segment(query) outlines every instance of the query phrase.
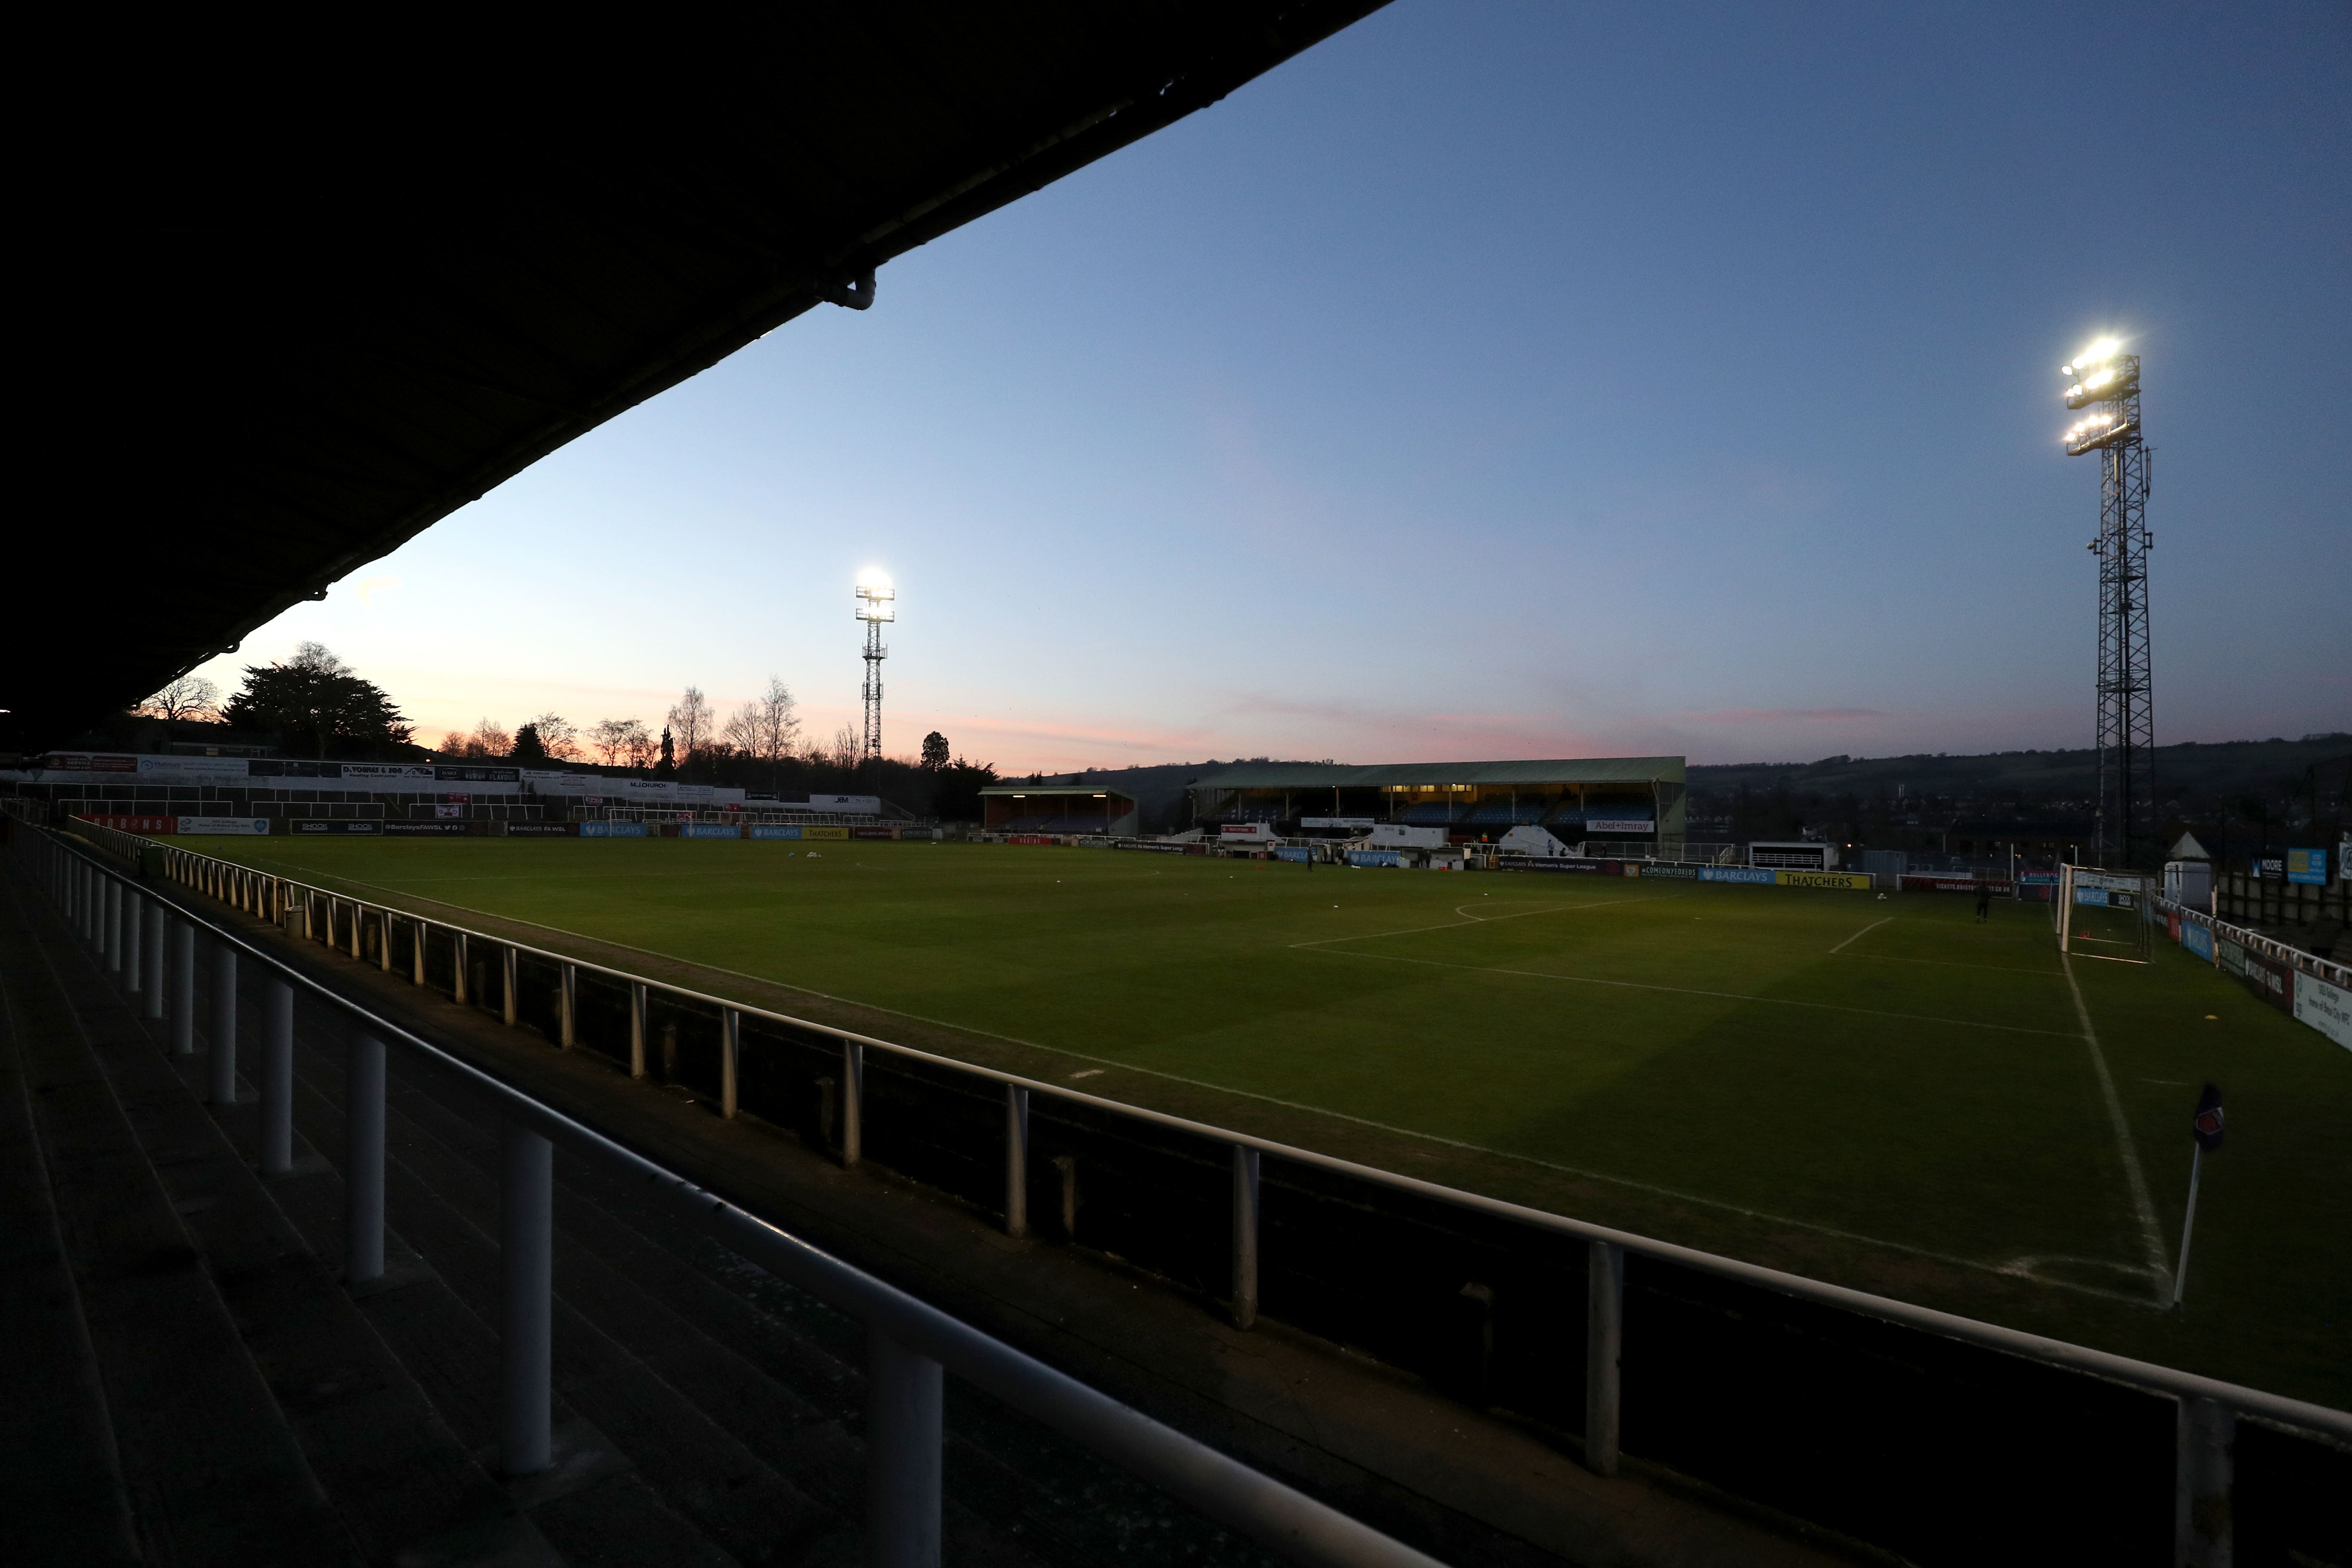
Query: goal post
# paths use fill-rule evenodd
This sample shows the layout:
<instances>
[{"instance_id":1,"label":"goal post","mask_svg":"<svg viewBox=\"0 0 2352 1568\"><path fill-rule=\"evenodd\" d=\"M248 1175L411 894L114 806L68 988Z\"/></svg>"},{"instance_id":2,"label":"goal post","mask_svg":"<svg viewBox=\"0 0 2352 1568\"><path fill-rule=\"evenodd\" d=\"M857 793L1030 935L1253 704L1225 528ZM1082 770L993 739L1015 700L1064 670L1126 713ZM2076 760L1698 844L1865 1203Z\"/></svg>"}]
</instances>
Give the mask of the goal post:
<instances>
[{"instance_id":1,"label":"goal post","mask_svg":"<svg viewBox=\"0 0 2352 1568\"><path fill-rule=\"evenodd\" d=\"M2077 944L2087 942L2101 947L2129 948L2129 955L2109 952L2084 952L2084 956L2147 963L2152 951L2157 878L2153 873L2068 865L2061 865L2053 919L2061 954L2077 952ZM2130 910L2132 936L2126 940L2088 935L2081 931L2078 911L2083 907L2120 907Z\"/></svg>"}]
</instances>

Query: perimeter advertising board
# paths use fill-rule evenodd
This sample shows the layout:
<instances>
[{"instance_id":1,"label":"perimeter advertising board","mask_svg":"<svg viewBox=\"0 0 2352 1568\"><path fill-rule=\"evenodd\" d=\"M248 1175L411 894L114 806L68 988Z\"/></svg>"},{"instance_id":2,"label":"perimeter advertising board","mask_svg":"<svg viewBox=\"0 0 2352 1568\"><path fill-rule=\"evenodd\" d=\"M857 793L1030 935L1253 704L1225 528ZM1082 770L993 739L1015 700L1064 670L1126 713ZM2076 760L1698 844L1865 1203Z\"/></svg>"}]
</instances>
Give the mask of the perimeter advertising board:
<instances>
[{"instance_id":1,"label":"perimeter advertising board","mask_svg":"<svg viewBox=\"0 0 2352 1568\"><path fill-rule=\"evenodd\" d=\"M2284 1011L2293 1013L2294 969L2252 951L2242 951L2241 976L2259 996Z\"/></svg>"},{"instance_id":2,"label":"perimeter advertising board","mask_svg":"<svg viewBox=\"0 0 2352 1568\"><path fill-rule=\"evenodd\" d=\"M846 831L851 838L866 840L895 840L898 837L898 828L886 826L850 826Z\"/></svg>"},{"instance_id":3,"label":"perimeter advertising board","mask_svg":"<svg viewBox=\"0 0 2352 1568\"><path fill-rule=\"evenodd\" d=\"M2352 1049L2352 992L2303 972L2297 972L2294 980L2293 1015L2347 1049Z\"/></svg>"},{"instance_id":4,"label":"perimeter advertising board","mask_svg":"<svg viewBox=\"0 0 2352 1568\"><path fill-rule=\"evenodd\" d=\"M2327 881L2327 850L2324 848L2290 848L2287 853L2285 867L2286 879L2289 883L2324 887Z\"/></svg>"},{"instance_id":5,"label":"perimeter advertising board","mask_svg":"<svg viewBox=\"0 0 2352 1568\"><path fill-rule=\"evenodd\" d=\"M583 837L625 837L642 838L647 837L646 826L644 822L625 821L595 821L580 823L580 836Z\"/></svg>"},{"instance_id":6,"label":"perimeter advertising board","mask_svg":"<svg viewBox=\"0 0 2352 1568\"><path fill-rule=\"evenodd\" d=\"M1150 852L1181 854L1197 847L1181 843L1172 843L1125 839L1113 842L1111 846L1113 849Z\"/></svg>"},{"instance_id":7,"label":"perimeter advertising board","mask_svg":"<svg viewBox=\"0 0 2352 1568\"><path fill-rule=\"evenodd\" d=\"M286 830L290 834L303 836L320 836L325 835L350 836L354 835L379 836L383 824L374 820L353 820L294 818L287 820Z\"/></svg>"},{"instance_id":8,"label":"perimeter advertising board","mask_svg":"<svg viewBox=\"0 0 2352 1568\"><path fill-rule=\"evenodd\" d=\"M568 822L531 821L510 821L506 824L506 834L509 837L575 837L578 825Z\"/></svg>"},{"instance_id":9,"label":"perimeter advertising board","mask_svg":"<svg viewBox=\"0 0 2352 1568\"><path fill-rule=\"evenodd\" d=\"M464 820L386 820L382 826L383 836L414 837L463 837L471 835L473 824Z\"/></svg>"},{"instance_id":10,"label":"perimeter advertising board","mask_svg":"<svg viewBox=\"0 0 2352 1568\"><path fill-rule=\"evenodd\" d=\"M1990 887L1995 897L2011 897L2019 884L2004 879L1978 879L1971 877L1919 873L1903 873L1898 879L1899 891L1933 891L1974 894L1979 887Z\"/></svg>"},{"instance_id":11,"label":"perimeter advertising board","mask_svg":"<svg viewBox=\"0 0 2352 1568\"><path fill-rule=\"evenodd\" d=\"M1779 869L1773 872L1774 883L1779 886L1847 890L1869 890L1873 885L1873 876L1865 872L1825 871Z\"/></svg>"},{"instance_id":12,"label":"perimeter advertising board","mask_svg":"<svg viewBox=\"0 0 2352 1568\"><path fill-rule=\"evenodd\" d=\"M2181 921L2179 940L2185 950L2194 956L2209 963L2215 962L2216 957L2213 936L2209 927L2195 921Z\"/></svg>"},{"instance_id":13,"label":"perimeter advertising board","mask_svg":"<svg viewBox=\"0 0 2352 1568\"><path fill-rule=\"evenodd\" d=\"M722 824L709 824L689 822L679 824L677 831L678 837L688 838L719 838L735 839L741 837L741 829L735 825Z\"/></svg>"},{"instance_id":14,"label":"perimeter advertising board","mask_svg":"<svg viewBox=\"0 0 2352 1568\"><path fill-rule=\"evenodd\" d=\"M845 841L850 837L850 830L844 826L803 826L801 837L811 840L829 840Z\"/></svg>"},{"instance_id":15,"label":"perimeter advertising board","mask_svg":"<svg viewBox=\"0 0 2352 1568\"><path fill-rule=\"evenodd\" d=\"M177 818L177 832L182 835L212 836L215 835L266 836L269 831L268 818L183 816Z\"/></svg>"},{"instance_id":16,"label":"perimeter advertising board","mask_svg":"<svg viewBox=\"0 0 2352 1568\"><path fill-rule=\"evenodd\" d=\"M1280 861L1311 863L1314 852L1310 847L1303 846L1277 846L1274 851L1275 858Z\"/></svg>"},{"instance_id":17,"label":"perimeter advertising board","mask_svg":"<svg viewBox=\"0 0 2352 1568\"><path fill-rule=\"evenodd\" d=\"M1774 885L1776 874L1773 870L1764 868L1734 867L1705 867L1700 868L1699 877L1702 881L1762 885Z\"/></svg>"},{"instance_id":18,"label":"perimeter advertising board","mask_svg":"<svg viewBox=\"0 0 2352 1568\"><path fill-rule=\"evenodd\" d=\"M1401 868L1402 864L1402 853L1394 850L1349 850L1346 855L1349 867L1367 868Z\"/></svg>"},{"instance_id":19,"label":"perimeter advertising board","mask_svg":"<svg viewBox=\"0 0 2352 1568\"><path fill-rule=\"evenodd\" d=\"M173 816L92 815L77 814L77 819L123 831L140 834L172 834L177 832L179 818Z\"/></svg>"},{"instance_id":20,"label":"perimeter advertising board","mask_svg":"<svg viewBox=\"0 0 2352 1568\"><path fill-rule=\"evenodd\" d=\"M780 840L783 839L797 840L802 837L803 830L798 825L752 825L746 829L746 837L755 839Z\"/></svg>"},{"instance_id":21,"label":"perimeter advertising board","mask_svg":"<svg viewBox=\"0 0 2352 1568\"><path fill-rule=\"evenodd\" d=\"M1574 873L1621 876L1626 868L1621 861L1534 856L1498 856L1498 862L1504 868L1559 873Z\"/></svg>"}]
</instances>

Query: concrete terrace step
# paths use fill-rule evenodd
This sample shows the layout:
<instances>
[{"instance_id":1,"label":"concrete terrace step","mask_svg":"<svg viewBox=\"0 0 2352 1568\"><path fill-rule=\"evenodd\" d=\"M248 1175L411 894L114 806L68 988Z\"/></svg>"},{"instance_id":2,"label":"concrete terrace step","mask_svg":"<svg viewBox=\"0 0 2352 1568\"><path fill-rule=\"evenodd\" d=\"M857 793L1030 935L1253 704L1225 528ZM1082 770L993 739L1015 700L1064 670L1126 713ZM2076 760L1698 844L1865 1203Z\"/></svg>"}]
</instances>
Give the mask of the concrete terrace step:
<instances>
[{"instance_id":1,"label":"concrete terrace step","mask_svg":"<svg viewBox=\"0 0 2352 1568\"><path fill-rule=\"evenodd\" d=\"M131 1551L106 1555L181 1563L350 1563L357 1554L206 1268L201 1250L142 1144L103 1066L89 1009L121 1011L57 920L29 909L23 884L11 881L0 901L0 985L6 991L7 1044L26 1106L87 1352L89 1379L102 1393ZM104 1504L90 1495L92 1454L86 1442L55 1457L58 1476L79 1505ZM62 1500L39 1501L32 1515L66 1535L76 1529ZM52 1456L37 1451L23 1455L37 1497L45 1497ZM11 1384L35 1370L10 1355ZM11 1387L13 1408L37 1391Z\"/></svg>"},{"instance_id":2,"label":"concrete terrace step","mask_svg":"<svg viewBox=\"0 0 2352 1568\"><path fill-rule=\"evenodd\" d=\"M42 961L70 977L82 1029L151 1170L239 1332L293 1448L349 1536L341 1559L422 1564L504 1562L854 1564L863 1560L865 1330L705 1237L681 1232L627 1183L559 1154L556 1216L555 1471L520 1481L498 1481L499 1127L463 1084L395 1050L388 1072L386 1278L353 1291L341 1287L343 1025L326 1008L297 1001L294 1173L259 1177L257 1086L227 1108L203 1104L210 1047L175 1058L45 906ZM1017 1568L1101 1563L1254 1564L1270 1561L1048 1430L949 1380L943 1542L950 1561ZM244 1066L257 1065L261 988L249 967L238 998ZM194 1017L210 1021L211 963L198 962ZM373 1349L376 1364L351 1365L353 1339Z\"/></svg>"}]
</instances>

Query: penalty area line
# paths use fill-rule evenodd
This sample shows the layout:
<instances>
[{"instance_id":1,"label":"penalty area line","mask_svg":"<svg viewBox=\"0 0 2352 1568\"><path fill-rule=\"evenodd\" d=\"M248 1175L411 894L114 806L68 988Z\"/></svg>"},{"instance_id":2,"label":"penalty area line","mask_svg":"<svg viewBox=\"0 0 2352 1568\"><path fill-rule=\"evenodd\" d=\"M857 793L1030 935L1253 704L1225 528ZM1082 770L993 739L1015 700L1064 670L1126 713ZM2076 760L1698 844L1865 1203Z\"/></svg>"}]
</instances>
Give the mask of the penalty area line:
<instances>
[{"instance_id":1,"label":"penalty area line","mask_svg":"<svg viewBox=\"0 0 2352 1568\"><path fill-rule=\"evenodd\" d=\"M1858 931L1840 943L1829 950L1832 954L1839 953L1862 937L1887 923L1891 923L1895 917L1890 915L1874 922Z\"/></svg>"},{"instance_id":2,"label":"penalty area line","mask_svg":"<svg viewBox=\"0 0 2352 1568\"><path fill-rule=\"evenodd\" d=\"M1432 960L1385 955L1329 952L1332 956L1448 968L1476 973L1490 973L1574 984L1636 989L1777 1005L1784 1005L1968 1028L2064 1038L2076 1037L2069 1032L1888 1011L1768 996L1524 970L1499 966L1462 964Z\"/></svg>"}]
</instances>

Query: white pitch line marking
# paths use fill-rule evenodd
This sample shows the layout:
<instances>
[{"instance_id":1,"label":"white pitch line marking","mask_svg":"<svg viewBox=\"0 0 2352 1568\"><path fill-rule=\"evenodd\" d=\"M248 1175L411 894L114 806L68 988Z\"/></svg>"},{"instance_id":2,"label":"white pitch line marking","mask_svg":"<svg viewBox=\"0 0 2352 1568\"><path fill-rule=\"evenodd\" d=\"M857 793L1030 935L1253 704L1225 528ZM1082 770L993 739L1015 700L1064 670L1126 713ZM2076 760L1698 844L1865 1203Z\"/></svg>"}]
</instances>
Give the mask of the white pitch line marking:
<instances>
[{"instance_id":1,"label":"white pitch line marking","mask_svg":"<svg viewBox=\"0 0 2352 1568\"><path fill-rule=\"evenodd\" d=\"M2060 954L2063 968L2117 1143L2148 1264L2161 1289L2170 1279L2169 1262L2148 1187L2117 1092L2068 955Z\"/></svg>"},{"instance_id":2,"label":"white pitch line marking","mask_svg":"<svg viewBox=\"0 0 2352 1568\"><path fill-rule=\"evenodd\" d=\"M1440 961L1385 955L1331 952L1328 955L1456 969L1470 973L1499 974L1578 984L1646 990L1769 1005L1785 1005L1962 1027L2064 1038L2077 1037L2070 1032L1857 1007L1785 998L1532 971L1496 966L1450 963Z\"/></svg>"},{"instance_id":3,"label":"white pitch line marking","mask_svg":"<svg viewBox=\"0 0 2352 1568\"><path fill-rule=\"evenodd\" d=\"M1511 915L1471 918L1424 927L1317 940L1288 944L1293 949L1317 948L1330 943L1373 940L1384 937L1463 928L1474 924L1517 919L1554 912L1575 911L1631 902L1652 901L1667 895L1655 895L1650 898L1622 899L1559 906L1549 906Z\"/></svg>"},{"instance_id":4,"label":"white pitch line marking","mask_svg":"<svg viewBox=\"0 0 2352 1568\"><path fill-rule=\"evenodd\" d=\"M1896 917L1889 916L1875 921L1857 931L1829 951L1833 955L1841 952L1848 946L1871 931L1893 921Z\"/></svg>"}]
</instances>

